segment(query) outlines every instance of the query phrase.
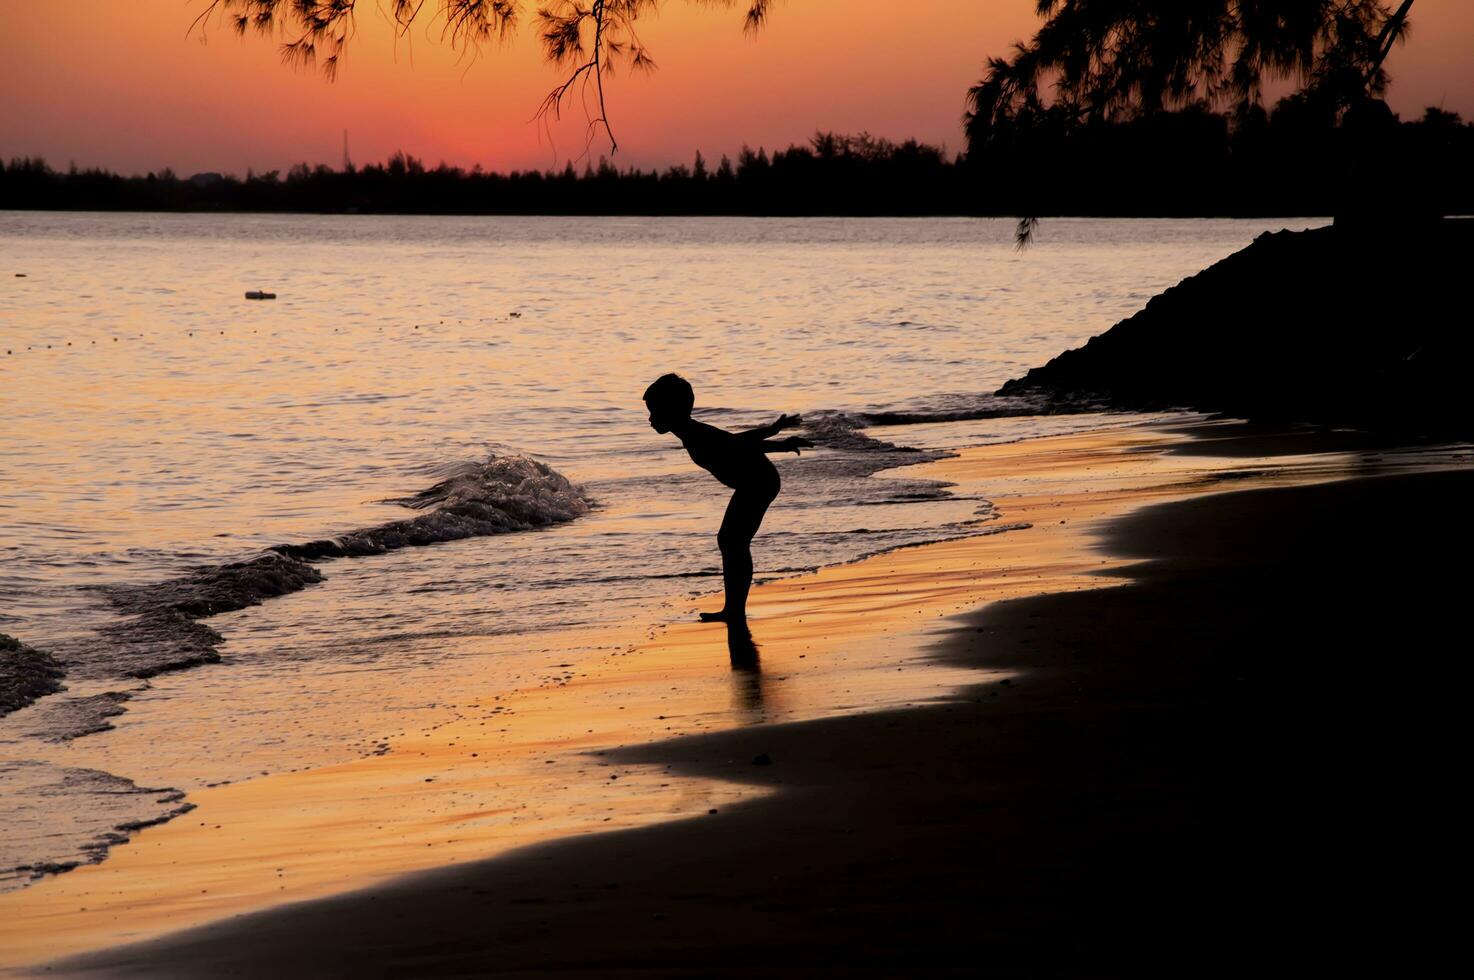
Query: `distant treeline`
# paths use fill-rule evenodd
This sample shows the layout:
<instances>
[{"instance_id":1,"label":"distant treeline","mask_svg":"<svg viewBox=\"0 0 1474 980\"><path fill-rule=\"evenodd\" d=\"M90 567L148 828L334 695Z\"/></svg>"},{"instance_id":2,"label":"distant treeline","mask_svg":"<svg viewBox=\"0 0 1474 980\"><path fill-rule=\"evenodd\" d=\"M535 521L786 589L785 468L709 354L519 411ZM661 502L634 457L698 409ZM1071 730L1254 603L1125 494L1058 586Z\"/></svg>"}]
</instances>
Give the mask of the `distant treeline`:
<instances>
[{"instance_id":1,"label":"distant treeline","mask_svg":"<svg viewBox=\"0 0 1474 980\"><path fill-rule=\"evenodd\" d=\"M1298 111L1294 100L1284 100L1271 113L1261 109L1230 116L1201 109L1157 113L1127 122L1075 124L1045 116L973 137L969 152L954 158L929 145L819 132L808 144L773 152L747 150L712 167L698 152L693 164L657 170L618 169L606 161L558 170L493 173L447 166L428 167L410 155L397 154L386 163L339 170L302 164L285 173L200 174L182 178L169 171L127 178L102 170L55 170L39 159L21 158L0 164L0 209L472 214L962 215L1299 215L1340 213L1349 199L1373 195L1444 213L1474 213L1474 126L1435 108L1409 123L1392 116L1327 123Z\"/></svg>"},{"instance_id":2,"label":"distant treeline","mask_svg":"<svg viewBox=\"0 0 1474 980\"><path fill-rule=\"evenodd\" d=\"M182 179L169 172L125 178L99 170L52 171L40 160L15 159L0 172L0 208L186 210L464 214L926 214L955 212L959 168L938 149L924 144L818 134L809 145L772 153L744 149L735 162L724 156L713 166L698 152L693 163L661 170L618 169L606 159L555 170L494 173L442 165L431 168L412 156L397 153L387 163L339 170L299 163L284 176L274 171L244 177L198 174Z\"/></svg>"}]
</instances>

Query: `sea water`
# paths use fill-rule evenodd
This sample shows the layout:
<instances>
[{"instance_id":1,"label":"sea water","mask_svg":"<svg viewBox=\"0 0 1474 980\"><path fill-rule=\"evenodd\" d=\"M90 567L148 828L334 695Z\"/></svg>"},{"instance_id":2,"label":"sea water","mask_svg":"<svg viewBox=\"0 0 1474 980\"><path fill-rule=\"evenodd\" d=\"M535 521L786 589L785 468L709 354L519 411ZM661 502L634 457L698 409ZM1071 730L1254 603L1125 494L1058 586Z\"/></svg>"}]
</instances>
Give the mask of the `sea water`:
<instances>
[{"instance_id":1,"label":"sea water","mask_svg":"<svg viewBox=\"0 0 1474 980\"><path fill-rule=\"evenodd\" d=\"M793 573L891 548L999 528L992 505L902 469L959 445L1022 438L1102 423L1102 417L990 394L1003 382L1108 328L1159 291L1272 230L1319 221L1048 219L1032 249L1015 250L1010 221L963 219L696 219L74 214L0 212L0 630L64 663L66 689L0 719L0 889L101 856L139 824L180 812L191 788L380 751L399 733L450 718L462 676L525 684L551 669L543 651L598 650L618 623L657 623L695 609L669 600L720 588L715 535L726 492L647 425L640 394L658 374L677 370L694 383L699 418L734 429L801 412L816 450L777 460L785 486L754 547L758 577Z\"/></svg>"}]
</instances>

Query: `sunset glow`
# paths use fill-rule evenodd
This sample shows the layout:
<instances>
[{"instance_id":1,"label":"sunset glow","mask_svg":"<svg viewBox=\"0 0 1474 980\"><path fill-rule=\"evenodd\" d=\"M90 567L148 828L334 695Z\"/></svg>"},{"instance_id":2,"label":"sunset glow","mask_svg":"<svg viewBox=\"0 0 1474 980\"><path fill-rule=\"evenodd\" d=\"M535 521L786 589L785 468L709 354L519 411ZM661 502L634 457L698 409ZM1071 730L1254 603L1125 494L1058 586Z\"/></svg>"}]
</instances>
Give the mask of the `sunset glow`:
<instances>
[{"instance_id":1,"label":"sunset glow","mask_svg":"<svg viewBox=\"0 0 1474 980\"><path fill-rule=\"evenodd\" d=\"M358 32L335 83L280 65L275 42L258 36L238 38L222 23L202 37L187 32L205 0L137 0L131 3L43 4L9 1L0 51L0 156L41 155L57 165L103 166L127 173L170 167L181 173L282 169L298 161L340 163L345 128L354 160L379 160L400 149L434 162L500 169L560 166L585 150L585 115L576 105L549 131L531 121L539 102L562 75L543 60L527 9L516 37L471 57L441 45L437 25L424 22L396 44L391 24L372 2L364 5ZM754 36L742 32L741 9L673 0L641 29L659 67L650 75L619 74L609 82L610 114L621 143L620 163L645 166L687 161L698 148L711 158L750 146L800 143L818 128L916 138L960 150L964 94L988 56L1000 54L1037 27L1033 0L925 0L900 12L879 0L792 0L776 5L768 27ZM1414 8L1412 40L1390 57L1392 106L1407 117L1431 104L1474 116L1474 7L1459 0L1423 0Z\"/></svg>"},{"instance_id":2,"label":"sunset glow","mask_svg":"<svg viewBox=\"0 0 1474 980\"><path fill-rule=\"evenodd\" d=\"M1232 977L1283 974L1434 976L1464 952L1457 907L1440 887L1463 842L1456 788L1463 707L1447 638L1468 630L1474 442L1468 273L1474 249L1474 0L0 0L0 976L209 977Z\"/></svg>"}]
</instances>

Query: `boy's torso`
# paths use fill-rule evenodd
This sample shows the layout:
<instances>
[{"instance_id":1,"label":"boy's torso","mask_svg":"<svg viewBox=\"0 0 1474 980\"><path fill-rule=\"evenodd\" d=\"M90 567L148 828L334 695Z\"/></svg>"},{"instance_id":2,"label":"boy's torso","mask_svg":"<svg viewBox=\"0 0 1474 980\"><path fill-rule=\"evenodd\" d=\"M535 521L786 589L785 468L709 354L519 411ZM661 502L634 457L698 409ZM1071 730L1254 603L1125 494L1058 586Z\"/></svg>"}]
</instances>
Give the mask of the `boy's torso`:
<instances>
[{"instance_id":1,"label":"boy's torso","mask_svg":"<svg viewBox=\"0 0 1474 980\"><path fill-rule=\"evenodd\" d=\"M734 489L770 487L777 479L777 471L757 441L751 441L704 423L694 422L690 430L680 437L692 460L724 484Z\"/></svg>"}]
</instances>

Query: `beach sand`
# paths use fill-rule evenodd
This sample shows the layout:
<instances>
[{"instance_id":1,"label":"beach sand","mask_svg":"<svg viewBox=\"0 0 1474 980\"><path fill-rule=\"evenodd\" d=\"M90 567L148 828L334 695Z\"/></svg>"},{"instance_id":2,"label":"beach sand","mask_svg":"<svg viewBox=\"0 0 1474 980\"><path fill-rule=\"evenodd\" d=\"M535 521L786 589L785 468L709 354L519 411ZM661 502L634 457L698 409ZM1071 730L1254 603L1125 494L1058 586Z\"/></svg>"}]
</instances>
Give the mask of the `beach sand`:
<instances>
[{"instance_id":1,"label":"beach sand","mask_svg":"<svg viewBox=\"0 0 1474 980\"><path fill-rule=\"evenodd\" d=\"M1287 438L1241 426L1199 423L1184 431L1142 426L974 449L918 471L988 496L1011 531L914 548L756 588L752 610L761 669L730 671L721 628L683 623L653 632L595 665L550 666L545 683L519 692L481 691L465 678L462 720L352 764L268 777L192 795L199 809L116 849L107 861L0 897L0 963L63 973L358 975L517 973L704 975L835 970L845 974L1226 972L1268 964L1328 968L1405 946L1409 927L1446 928L1435 905L1407 893L1441 849L1454 716L1440 710L1456 689L1419 676L1457 655L1442 635L1461 626L1468 575L1440 562L1468 550L1469 459L1442 451L1374 451L1344 436Z\"/></svg>"}]
</instances>

